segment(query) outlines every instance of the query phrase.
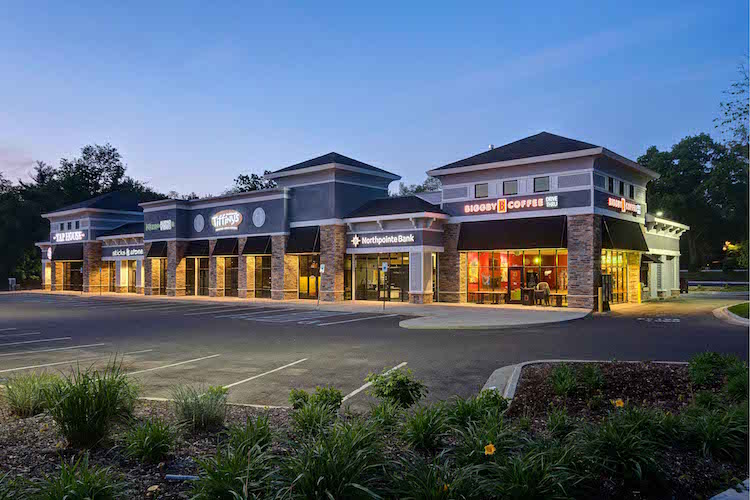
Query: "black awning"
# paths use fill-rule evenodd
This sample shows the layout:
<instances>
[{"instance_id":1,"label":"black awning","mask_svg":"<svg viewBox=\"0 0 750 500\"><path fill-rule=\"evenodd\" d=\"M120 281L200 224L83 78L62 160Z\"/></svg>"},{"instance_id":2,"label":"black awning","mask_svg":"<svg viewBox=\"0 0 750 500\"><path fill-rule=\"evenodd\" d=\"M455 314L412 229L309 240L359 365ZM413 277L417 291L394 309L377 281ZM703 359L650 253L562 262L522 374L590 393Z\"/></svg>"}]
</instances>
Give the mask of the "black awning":
<instances>
[{"instance_id":1,"label":"black awning","mask_svg":"<svg viewBox=\"0 0 750 500\"><path fill-rule=\"evenodd\" d=\"M271 255L271 236L258 236L254 237L248 237L242 251L242 255Z\"/></svg>"},{"instance_id":2,"label":"black awning","mask_svg":"<svg viewBox=\"0 0 750 500\"><path fill-rule=\"evenodd\" d=\"M470 222L463 222L460 227L458 246L458 251L498 250L505 249L509 250L539 248L567 248L567 222L565 216L546 217Z\"/></svg>"},{"instance_id":3,"label":"black awning","mask_svg":"<svg viewBox=\"0 0 750 500\"><path fill-rule=\"evenodd\" d=\"M644 252L641 257L641 261L644 262L649 263L647 262L656 263L661 263L661 262L658 256L650 254L645 254Z\"/></svg>"},{"instance_id":4,"label":"black awning","mask_svg":"<svg viewBox=\"0 0 750 500\"><path fill-rule=\"evenodd\" d=\"M640 223L633 222L606 216L602 218L602 249L631 250L645 252L649 251Z\"/></svg>"},{"instance_id":5,"label":"black awning","mask_svg":"<svg viewBox=\"0 0 750 500\"><path fill-rule=\"evenodd\" d=\"M145 258L167 258L167 241L156 241L151 243L151 246Z\"/></svg>"},{"instance_id":6,"label":"black awning","mask_svg":"<svg viewBox=\"0 0 750 500\"><path fill-rule=\"evenodd\" d=\"M238 247L238 238L224 238L222 239L218 239L214 248L213 255L218 256L237 256L239 252Z\"/></svg>"},{"instance_id":7,"label":"black awning","mask_svg":"<svg viewBox=\"0 0 750 500\"><path fill-rule=\"evenodd\" d=\"M309 227L291 228L287 246L286 253L294 254L295 253L320 253L320 247L319 226L311 226Z\"/></svg>"},{"instance_id":8,"label":"black awning","mask_svg":"<svg viewBox=\"0 0 750 500\"><path fill-rule=\"evenodd\" d=\"M83 261L83 243L77 243L75 244L55 245L53 248L53 254L52 261Z\"/></svg>"},{"instance_id":9,"label":"black awning","mask_svg":"<svg viewBox=\"0 0 750 500\"><path fill-rule=\"evenodd\" d=\"M186 257L209 257L209 240L196 240L194 241L189 241L184 255Z\"/></svg>"}]
</instances>

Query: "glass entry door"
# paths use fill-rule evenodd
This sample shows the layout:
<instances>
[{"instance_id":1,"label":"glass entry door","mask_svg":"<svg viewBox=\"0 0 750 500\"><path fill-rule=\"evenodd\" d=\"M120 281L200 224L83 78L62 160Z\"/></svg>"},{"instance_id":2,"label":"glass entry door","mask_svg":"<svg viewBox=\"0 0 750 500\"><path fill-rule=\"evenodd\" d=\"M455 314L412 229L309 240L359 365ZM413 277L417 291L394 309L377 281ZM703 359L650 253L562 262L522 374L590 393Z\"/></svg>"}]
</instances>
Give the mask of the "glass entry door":
<instances>
[{"instance_id":1,"label":"glass entry door","mask_svg":"<svg viewBox=\"0 0 750 500\"><path fill-rule=\"evenodd\" d=\"M362 254L356 256L355 274L356 300L363 300L408 301L409 279L409 253L404 253ZM384 273L382 269L383 263L388 263L388 271Z\"/></svg>"},{"instance_id":2,"label":"glass entry door","mask_svg":"<svg viewBox=\"0 0 750 500\"><path fill-rule=\"evenodd\" d=\"M224 280L224 295L227 296L238 297L238 265L239 261L238 257L224 257L224 269L225 273Z\"/></svg>"},{"instance_id":3,"label":"glass entry door","mask_svg":"<svg viewBox=\"0 0 750 500\"><path fill-rule=\"evenodd\" d=\"M513 302L521 302L521 290L523 286L523 268L509 268L509 286L510 300Z\"/></svg>"},{"instance_id":4,"label":"glass entry door","mask_svg":"<svg viewBox=\"0 0 750 500\"><path fill-rule=\"evenodd\" d=\"M310 255L299 255L299 299L317 299L319 288L319 254L312 254Z\"/></svg>"},{"instance_id":5,"label":"glass entry door","mask_svg":"<svg viewBox=\"0 0 750 500\"><path fill-rule=\"evenodd\" d=\"M209 257L186 257L185 271L186 275L185 277L186 295L201 295L205 296L209 295Z\"/></svg>"},{"instance_id":6,"label":"glass entry door","mask_svg":"<svg viewBox=\"0 0 750 500\"><path fill-rule=\"evenodd\" d=\"M82 271L83 261L65 261L63 264L63 290L82 291L83 287L82 286L83 282Z\"/></svg>"},{"instance_id":7,"label":"glass entry door","mask_svg":"<svg viewBox=\"0 0 750 500\"><path fill-rule=\"evenodd\" d=\"M127 266L128 288L128 293L136 293L137 276L136 267L136 260L125 261Z\"/></svg>"}]
</instances>

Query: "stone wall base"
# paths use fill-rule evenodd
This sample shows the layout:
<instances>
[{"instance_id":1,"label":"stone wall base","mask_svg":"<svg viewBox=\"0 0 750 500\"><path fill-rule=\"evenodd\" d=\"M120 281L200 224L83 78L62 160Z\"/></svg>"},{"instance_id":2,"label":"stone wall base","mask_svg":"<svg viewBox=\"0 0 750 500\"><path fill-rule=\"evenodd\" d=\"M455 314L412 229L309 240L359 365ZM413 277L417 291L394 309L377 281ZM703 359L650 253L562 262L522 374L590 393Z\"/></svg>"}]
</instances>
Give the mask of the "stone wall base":
<instances>
[{"instance_id":1,"label":"stone wall base","mask_svg":"<svg viewBox=\"0 0 750 500\"><path fill-rule=\"evenodd\" d=\"M433 293L409 293L409 303L416 304L429 304L433 303Z\"/></svg>"},{"instance_id":2,"label":"stone wall base","mask_svg":"<svg viewBox=\"0 0 750 500\"><path fill-rule=\"evenodd\" d=\"M320 300L326 302L337 302L344 301L344 291L339 292L335 292L321 291L320 294Z\"/></svg>"}]
</instances>

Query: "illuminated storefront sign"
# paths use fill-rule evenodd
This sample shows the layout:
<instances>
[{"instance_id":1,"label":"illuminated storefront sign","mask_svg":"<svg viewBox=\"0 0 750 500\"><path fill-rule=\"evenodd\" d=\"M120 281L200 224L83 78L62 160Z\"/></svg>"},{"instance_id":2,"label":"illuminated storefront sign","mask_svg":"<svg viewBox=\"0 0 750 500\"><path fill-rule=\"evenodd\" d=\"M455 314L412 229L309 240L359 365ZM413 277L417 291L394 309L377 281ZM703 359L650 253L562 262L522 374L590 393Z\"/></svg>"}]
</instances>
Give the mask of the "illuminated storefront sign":
<instances>
[{"instance_id":1,"label":"illuminated storefront sign","mask_svg":"<svg viewBox=\"0 0 750 500\"><path fill-rule=\"evenodd\" d=\"M157 223L149 223L145 224L145 230L150 231L169 231L175 227L174 221L170 220L162 220Z\"/></svg>"},{"instance_id":2,"label":"illuminated storefront sign","mask_svg":"<svg viewBox=\"0 0 750 500\"><path fill-rule=\"evenodd\" d=\"M377 246L397 244L413 244L415 241L415 234L410 233L408 234L386 235L364 236L360 237L356 233L351 240L352 245L356 248L360 245L373 245Z\"/></svg>"},{"instance_id":3,"label":"illuminated storefront sign","mask_svg":"<svg viewBox=\"0 0 750 500\"><path fill-rule=\"evenodd\" d=\"M550 196L540 196L528 198L518 198L509 200L504 198L493 202L474 203L464 205L464 213L468 214L479 213L506 213L510 211L540 208L558 208L558 195L552 195Z\"/></svg>"},{"instance_id":4,"label":"illuminated storefront sign","mask_svg":"<svg viewBox=\"0 0 750 500\"><path fill-rule=\"evenodd\" d=\"M56 233L53 236L53 240L58 243L76 241L80 241L85 239L85 233L82 231L72 231L68 232Z\"/></svg>"},{"instance_id":5,"label":"illuminated storefront sign","mask_svg":"<svg viewBox=\"0 0 750 500\"><path fill-rule=\"evenodd\" d=\"M123 249L116 249L112 251L112 257L126 257L143 256L144 252L143 248L136 248L134 249L127 248Z\"/></svg>"},{"instance_id":6,"label":"illuminated storefront sign","mask_svg":"<svg viewBox=\"0 0 750 500\"><path fill-rule=\"evenodd\" d=\"M243 217L241 213L235 210L223 210L211 216L211 223L216 231L233 230L237 230L243 219Z\"/></svg>"},{"instance_id":7,"label":"illuminated storefront sign","mask_svg":"<svg viewBox=\"0 0 750 500\"><path fill-rule=\"evenodd\" d=\"M638 215L641 215L641 205L639 204L627 201L625 198L617 198L609 197L607 200L608 207L613 208L619 210L624 213L627 212L631 212Z\"/></svg>"}]
</instances>

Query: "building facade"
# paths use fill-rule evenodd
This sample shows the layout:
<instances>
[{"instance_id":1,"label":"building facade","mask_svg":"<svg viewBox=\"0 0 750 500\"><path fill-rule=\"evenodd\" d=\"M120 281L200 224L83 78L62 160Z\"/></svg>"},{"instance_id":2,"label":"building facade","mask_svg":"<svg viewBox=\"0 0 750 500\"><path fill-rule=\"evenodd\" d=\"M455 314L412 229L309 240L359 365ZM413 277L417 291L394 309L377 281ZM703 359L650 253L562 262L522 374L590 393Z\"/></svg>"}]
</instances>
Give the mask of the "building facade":
<instances>
[{"instance_id":1,"label":"building facade","mask_svg":"<svg viewBox=\"0 0 750 500\"><path fill-rule=\"evenodd\" d=\"M595 308L600 285L611 291L610 302L640 302L643 291L654 298L679 292L679 236L688 226L647 214L646 188L659 175L602 147L546 133L542 133L427 171L442 182L442 191L390 198L387 187L400 176L333 152L268 174L278 185L272 189L194 200L162 200L140 204L117 192L45 215L51 221L50 241L37 244L42 249L45 288L169 295L235 296L241 298L408 301L414 303L448 302L469 303L527 303L542 300L550 305Z\"/></svg>"}]
</instances>

